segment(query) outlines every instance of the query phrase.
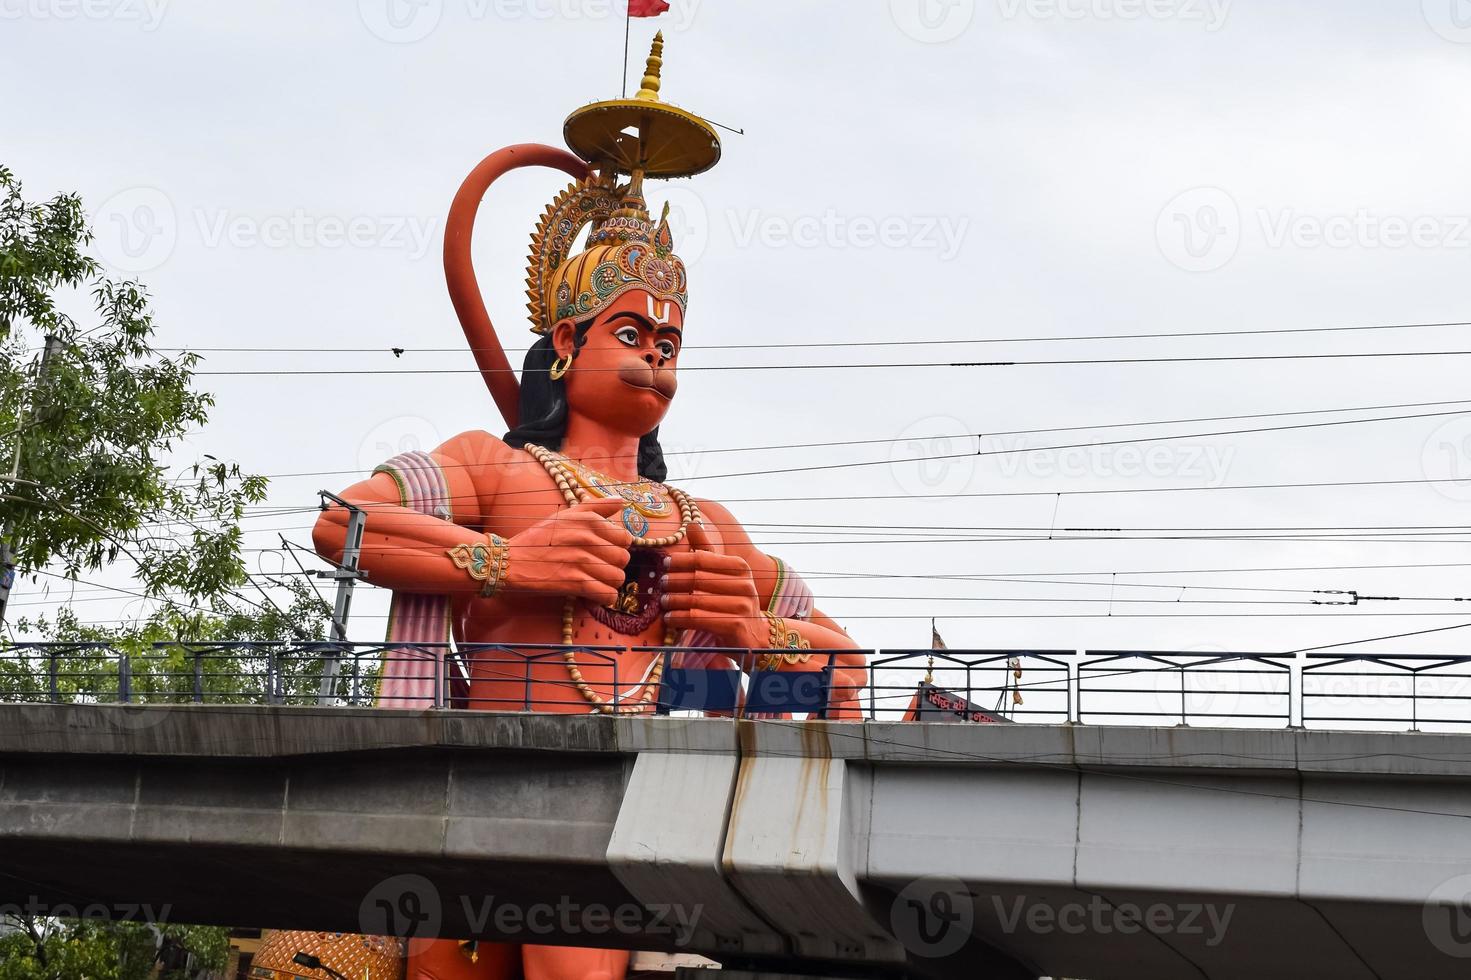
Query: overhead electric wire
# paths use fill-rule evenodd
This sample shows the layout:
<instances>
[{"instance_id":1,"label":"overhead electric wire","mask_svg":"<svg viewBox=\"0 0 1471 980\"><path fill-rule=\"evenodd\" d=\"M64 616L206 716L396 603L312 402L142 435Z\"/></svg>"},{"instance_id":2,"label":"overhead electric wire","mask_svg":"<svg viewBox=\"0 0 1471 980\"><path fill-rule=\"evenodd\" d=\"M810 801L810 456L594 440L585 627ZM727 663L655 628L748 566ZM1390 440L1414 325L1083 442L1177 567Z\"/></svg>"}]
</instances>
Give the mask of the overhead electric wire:
<instances>
[{"instance_id":1,"label":"overhead electric wire","mask_svg":"<svg viewBox=\"0 0 1471 980\"><path fill-rule=\"evenodd\" d=\"M734 365L681 365L680 372L785 371L822 371L845 370L1015 367L1040 366L1090 366L1136 364L1174 364L1424 357L1451 357L1471 355L1471 350L1440 350L1436 351L1393 351L1272 354L1203 355L1162 357L1105 357L985 361L825 362ZM500 373L514 375L525 371L512 368L361 368L203 370L192 372L195 377L244 377L259 376L282 377L450 375ZM621 368L590 368L585 366L577 369L583 372L619 372ZM536 369L538 373L551 369Z\"/></svg>"},{"instance_id":2,"label":"overhead electric wire","mask_svg":"<svg viewBox=\"0 0 1471 980\"><path fill-rule=\"evenodd\" d=\"M692 474L679 482L855 468L982 457L987 457L1146 443L1152 443L1251 434L1468 415L1470 410L1410 414L1352 419L1337 419L1269 426L1142 436L1120 439L1030 447L1018 447L921 456L762 469L720 474ZM328 471L305 471L260 475L267 479L299 478L308 476L365 475L361 469ZM497 460L494 465L543 465L532 459ZM491 460L473 463L440 464L449 468L469 468L491 465ZM938 438L963 438L978 439L990 437L985 433L970 433ZM545 492L540 488L504 492L498 496ZM911 437L882 441L897 442L935 441L935 437L920 439ZM627 485L612 480L606 486ZM1150 423L1129 423L1129 427ZM1308 414L1293 412L1284 415ZM1073 431L1061 428L1052 431ZM1457 482L1447 480L1427 482Z\"/></svg>"},{"instance_id":3,"label":"overhead electric wire","mask_svg":"<svg viewBox=\"0 0 1471 980\"><path fill-rule=\"evenodd\" d=\"M1055 336L1038 335L1002 338L973 337L957 339L912 339L888 341L855 341L851 340L725 344L689 344L681 346L682 350L838 348L855 347L893 347L1017 343L1083 342L1124 340L1286 335L1440 328L1471 326L1471 321L1446 321L1440 322L1353 325L1332 327L1265 328L1242 330L1208 330L1152 333ZM157 348L160 352L225 353L383 353L399 356L404 353L465 353L487 349L463 345L437 348L419 348L391 345L380 347L225 347Z\"/></svg>"}]
</instances>

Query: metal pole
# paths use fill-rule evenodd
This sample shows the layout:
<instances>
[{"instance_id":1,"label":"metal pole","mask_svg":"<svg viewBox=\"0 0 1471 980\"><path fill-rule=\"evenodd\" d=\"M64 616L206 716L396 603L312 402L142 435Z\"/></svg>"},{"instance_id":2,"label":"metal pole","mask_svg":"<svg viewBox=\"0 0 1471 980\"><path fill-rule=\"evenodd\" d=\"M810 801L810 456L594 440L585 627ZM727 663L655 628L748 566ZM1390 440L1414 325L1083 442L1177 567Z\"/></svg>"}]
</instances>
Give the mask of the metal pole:
<instances>
[{"instance_id":1,"label":"metal pole","mask_svg":"<svg viewBox=\"0 0 1471 980\"><path fill-rule=\"evenodd\" d=\"M14 550L11 543L15 528L12 522L8 520L0 531L0 622L4 621L6 609L16 574ZM16 442L9 479L12 488L19 482L24 432L28 425L27 419L28 411L22 410L17 417ZM60 350L61 342L59 337L48 335L38 368L38 386L45 381L53 355Z\"/></svg>"},{"instance_id":2,"label":"metal pole","mask_svg":"<svg viewBox=\"0 0 1471 980\"><path fill-rule=\"evenodd\" d=\"M1186 686L1186 679L1185 674L1186 666L1183 660L1180 665L1180 690L1181 720L1180 724L1184 726L1188 725Z\"/></svg>"},{"instance_id":3,"label":"metal pole","mask_svg":"<svg viewBox=\"0 0 1471 980\"><path fill-rule=\"evenodd\" d=\"M365 514L362 509L327 491L318 491L324 502L321 509L326 510L330 501L348 510L349 517L342 559L331 572L318 572L319 577L334 579L337 583L332 620L332 634L335 641L345 644L347 640L346 628L350 610L353 587L356 581L364 577L358 567L365 526ZM341 650L332 649L324 652L318 704L329 704L333 702Z\"/></svg>"}]
</instances>

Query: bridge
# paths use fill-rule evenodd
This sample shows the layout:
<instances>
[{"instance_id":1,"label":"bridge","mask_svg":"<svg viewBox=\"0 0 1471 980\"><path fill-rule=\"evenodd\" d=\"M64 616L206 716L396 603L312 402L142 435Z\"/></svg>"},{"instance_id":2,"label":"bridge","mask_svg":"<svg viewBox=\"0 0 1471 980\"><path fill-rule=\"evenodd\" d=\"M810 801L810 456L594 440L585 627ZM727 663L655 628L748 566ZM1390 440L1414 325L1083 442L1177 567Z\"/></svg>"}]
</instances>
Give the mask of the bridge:
<instances>
[{"instance_id":1,"label":"bridge","mask_svg":"<svg viewBox=\"0 0 1471 980\"><path fill-rule=\"evenodd\" d=\"M937 724L564 715L265 704L11 703L0 710L0 903L58 909L165 912L172 921L491 939L699 952L733 969L826 976L1177 978L1430 978L1464 976L1471 954L1466 908L1471 887L1471 737L1461 734L1063 724Z\"/></svg>"}]
</instances>

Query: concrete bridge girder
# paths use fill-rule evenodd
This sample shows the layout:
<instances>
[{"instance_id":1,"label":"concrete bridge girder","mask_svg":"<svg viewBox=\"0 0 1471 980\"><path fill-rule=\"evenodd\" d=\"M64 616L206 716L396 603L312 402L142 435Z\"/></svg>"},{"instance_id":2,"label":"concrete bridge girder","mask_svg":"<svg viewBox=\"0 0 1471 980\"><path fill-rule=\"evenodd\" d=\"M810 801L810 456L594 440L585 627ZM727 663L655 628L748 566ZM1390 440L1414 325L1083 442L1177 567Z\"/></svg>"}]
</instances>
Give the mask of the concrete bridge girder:
<instances>
[{"instance_id":1,"label":"concrete bridge girder","mask_svg":"<svg viewBox=\"0 0 1471 980\"><path fill-rule=\"evenodd\" d=\"M0 901L172 903L174 920L378 932L390 913L430 914L436 932L576 945L675 948L670 933L500 932L481 915L485 895L520 907L577 898L609 907L677 904L702 910L683 948L723 960L842 970L842 964L925 976L1252 977L1464 977L1471 946L1431 914L1471 869L1471 739L1464 736L1235 730L754 722L208 706L0 705ZM1174 916L1141 929L1119 910L1133 906Z\"/></svg>"}]
</instances>

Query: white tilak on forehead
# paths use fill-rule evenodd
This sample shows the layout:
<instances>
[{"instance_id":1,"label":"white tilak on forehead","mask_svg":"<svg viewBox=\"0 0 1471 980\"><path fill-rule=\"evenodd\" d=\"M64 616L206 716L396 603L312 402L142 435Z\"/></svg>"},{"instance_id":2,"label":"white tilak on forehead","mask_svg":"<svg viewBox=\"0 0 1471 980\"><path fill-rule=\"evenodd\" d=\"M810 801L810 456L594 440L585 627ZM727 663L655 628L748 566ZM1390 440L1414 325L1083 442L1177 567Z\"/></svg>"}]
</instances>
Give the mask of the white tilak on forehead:
<instances>
[{"instance_id":1,"label":"white tilak on forehead","mask_svg":"<svg viewBox=\"0 0 1471 980\"><path fill-rule=\"evenodd\" d=\"M669 316L671 301L665 301L661 304L657 304L653 296L647 296L647 302L648 314L650 319L657 324L662 325L666 325L670 324ZM658 310L656 313L656 305Z\"/></svg>"}]
</instances>

